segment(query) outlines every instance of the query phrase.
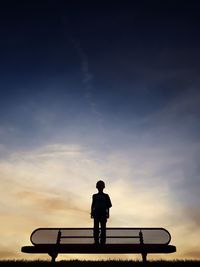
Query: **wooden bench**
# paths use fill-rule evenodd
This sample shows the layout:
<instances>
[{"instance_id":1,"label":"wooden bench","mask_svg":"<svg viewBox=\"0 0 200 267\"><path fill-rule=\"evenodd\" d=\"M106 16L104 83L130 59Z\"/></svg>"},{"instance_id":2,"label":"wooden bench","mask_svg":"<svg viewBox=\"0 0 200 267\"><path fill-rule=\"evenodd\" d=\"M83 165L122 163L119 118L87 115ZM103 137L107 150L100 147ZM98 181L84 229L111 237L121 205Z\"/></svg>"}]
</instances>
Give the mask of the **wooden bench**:
<instances>
[{"instance_id":1,"label":"wooden bench","mask_svg":"<svg viewBox=\"0 0 200 267\"><path fill-rule=\"evenodd\" d=\"M172 253L176 251L176 247L169 244L171 240L171 235L166 229L162 228L106 228L106 244L102 245L95 245L93 237L93 228L38 228L32 232L30 239L33 246L23 246L20 251L27 253L42 253L49 254L54 262L59 253L78 254L142 254L143 263L147 261L147 254L154 253Z\"/></svg>"}]
</instances>

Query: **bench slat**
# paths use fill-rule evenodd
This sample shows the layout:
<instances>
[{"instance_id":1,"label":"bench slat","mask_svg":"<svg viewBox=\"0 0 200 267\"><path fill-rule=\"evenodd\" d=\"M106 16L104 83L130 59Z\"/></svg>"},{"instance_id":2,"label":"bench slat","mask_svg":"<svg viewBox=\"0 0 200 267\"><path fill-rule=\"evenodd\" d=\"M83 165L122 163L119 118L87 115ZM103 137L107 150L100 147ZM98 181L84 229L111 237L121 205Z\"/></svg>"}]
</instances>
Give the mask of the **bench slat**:
<instances>
[{"instance_id":1,"label":"bench slat","mask_svg":"<svg viewBox=\"0 0 200 267\"><path fill-rule=\"evenodd\" d=\"M126 238L124 239L129 238L139 238L139 236L123 236L117 235L119 236L106 236L106 240L108 238ZM76 235L72 236L71 235L69 236L62 236L62 238L79 238L77 239L82 238L90 238L94 239L94 237L92 236L74 236Z\"/></svg>"},{"instance_id":2,"label":"bench slat","mask_svg":"<svg viewBox=\"0 0 200 267\"><path fill-rule=\"evenodd\" d=\"M176 251L176 247L172 245L152 245L154 244L148 245L143 245L143 246L136 244L132 245L122 244L106 244L102 246L96 246L92 244L62 244L58 246L54 245L39 244L41 245L33 246L25 246L21 248L22 252L29 253L50 253L51 251L55 251L58 253L79 254L132 254L143 253L144 251L147 253L171 253Z\"/></svg>"}]
</instances>

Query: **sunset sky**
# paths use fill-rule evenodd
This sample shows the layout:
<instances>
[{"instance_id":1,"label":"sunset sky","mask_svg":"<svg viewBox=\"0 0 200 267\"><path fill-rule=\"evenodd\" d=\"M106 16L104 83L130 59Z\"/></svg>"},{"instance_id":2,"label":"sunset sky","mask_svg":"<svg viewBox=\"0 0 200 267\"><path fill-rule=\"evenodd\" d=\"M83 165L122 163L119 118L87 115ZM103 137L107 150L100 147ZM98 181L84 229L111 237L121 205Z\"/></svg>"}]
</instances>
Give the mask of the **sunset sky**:
<instances>
[{"instance_id":1,"label":"sunset sky","mask_svg":"<svg viewBox=\"0 0 200 267\"><path fill-rule=\"evenodd\" d=\"M49 256L22 254L21 246L30 245L29 237L32 231L39 227L92 227L90 216L91 196L96 192L95 185L100 178L106 182L105 192L109 193L113 206L110 212L109 227L164 227L172 234L171 244L177 246L177 252L169 255L151 255L150 259L200 259L200 197L200 125L199 121L200 113L200 6L197 1L157 1L33 1L12 1L5 6L1 3L0 16L1 40L0 45L0 194L0 259L42 259ZM96 259L106 259L112 256L64 255L59 258ZM117 255L120 259L133 258L133 256Z\"/></svg>"}]
</instances>

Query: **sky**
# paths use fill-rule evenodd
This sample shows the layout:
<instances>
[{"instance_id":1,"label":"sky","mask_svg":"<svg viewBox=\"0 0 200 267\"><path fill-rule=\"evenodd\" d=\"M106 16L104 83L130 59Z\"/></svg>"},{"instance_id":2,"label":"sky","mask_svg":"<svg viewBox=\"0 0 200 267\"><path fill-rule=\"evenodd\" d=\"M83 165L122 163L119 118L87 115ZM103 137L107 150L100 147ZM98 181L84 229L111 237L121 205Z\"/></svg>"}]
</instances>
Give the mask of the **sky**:
<instances>
[{"instance_id":1,"label":"sky","mask_svg":"<svg viewBox=\"0 0 200 267\"><path fill-rule=\"evenodd\" d=\"M48 256L21 254L21 246L30 245L29 236L34 229L41 227L92 227L93 223L90 217L91 196L96 192L95 184L99 179L104 180L106 185L105 191L110 195L113 205L107 227L165 227L172 235L171 243L177 247L177 252L169 255L150 255L149 259L200 259L200 246L198 238L200 231L199 193L200 189L200 136L199 132L200 100L200 55L199 51L200 41L200 6L197 1L96 1L33 1L1 2L0 21L1 38L0 47L0 187L0 259L42 259ZM81 259L107 259L115 256L95 255L63 255L60 259L76 258ZM121 259L132 259L133 255L116 255Z\"/></svg>"}]
</instances>

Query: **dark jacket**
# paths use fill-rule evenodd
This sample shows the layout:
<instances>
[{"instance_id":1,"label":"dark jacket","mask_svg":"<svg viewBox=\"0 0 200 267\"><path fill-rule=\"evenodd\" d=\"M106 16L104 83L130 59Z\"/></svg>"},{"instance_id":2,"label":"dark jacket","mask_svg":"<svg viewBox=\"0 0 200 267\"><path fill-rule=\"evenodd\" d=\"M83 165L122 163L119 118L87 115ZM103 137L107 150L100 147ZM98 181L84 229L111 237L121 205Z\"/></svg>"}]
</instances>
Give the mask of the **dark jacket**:
<instances>
[{"instance_id":1,"label":"dark jacket","mask_svg":"<svg viewBox=\"0 0 200 267\"><path fill-rule=\"evenodd\" d=\"M109 212L109 208L112 207L111 201L109 195L102 192L103 193L98 193L93 195L92 198L92 205L91 209L92 215L94 218L97 217L108 217Z\"/></svg>"}]
</instances>

